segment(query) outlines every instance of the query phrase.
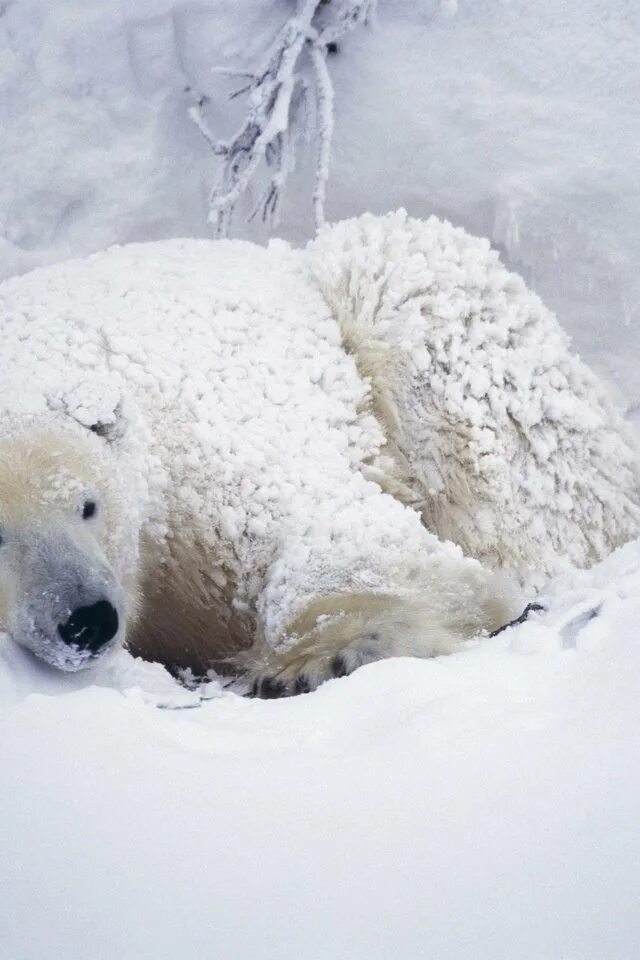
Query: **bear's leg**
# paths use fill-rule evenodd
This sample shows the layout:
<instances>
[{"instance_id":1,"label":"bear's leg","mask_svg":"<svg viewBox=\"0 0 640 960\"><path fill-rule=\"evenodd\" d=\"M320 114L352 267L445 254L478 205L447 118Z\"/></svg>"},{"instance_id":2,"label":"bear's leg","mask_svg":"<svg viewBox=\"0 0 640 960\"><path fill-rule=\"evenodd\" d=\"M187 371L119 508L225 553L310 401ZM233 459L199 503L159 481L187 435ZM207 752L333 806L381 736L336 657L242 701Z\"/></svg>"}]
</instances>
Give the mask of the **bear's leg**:
<instances>
[{"instance_id":1,"label":"bear's leg","mask_svg":"<svg viewBox=\"0 0 640 960\"><path fill-rule=\"evenodd\" d=\"M375 660L398 656L425 658L453 652L462 642L502 626L523 609L521 598L515 600L512 585L466 556L453 543L444 543L425 529L418 514L340 462L333 472L325 471L305 510L288 518L284 536L278 544L256 601L257 639L245 662L247 677L256 694L271 697L316 689L324 680L348 673Z\"/></svg>"},{"instance_id":2,"label":"bear's leg","mask_svg":"<svg viewBox=\"0 0 640 960\"><path fill-rule=\"evenodd\" d=\"M427 612L395 597L361 594L348 594L343 596L324 598L311 604L296 620L288 631L288 639L283 648L270 651L266 657L253 665L250 674L252 679L251 692L256 696L271 698L313 691L326 680L347 675L362 665L394 655L428 655L426 642L416 642L421 629L428 633ZM453 646L442 636L438 644L429 646L429 653L448 652Z\"/></svg>"},{"instance_id":3,"label":"bear's leg","mask_svg":"<svg viewBox=\"0 0 640 960\"><path fill-rule=\"evenodd\" d=\"M502 597L479 596L477 610L452 615L444 620L436 611L436 605L414 595L347 594L314 601L293 624L283 645L254 660L247 671L250 694L264 698L273 698L311 692L326 680L344 676L369 663L394 656L429 657L450 653L460 648L464 641L495 629L507 622L514 608Z\"/></svg>"},{"instance_id":4,"label":"bear's leg","mask_svg":"<svg viewBox=\"0 0 640 960\"><path fill-rule=\"evenodd\" d=\"M364 645L359 647L355 645L332 656L310 657L303 663L299 662L293 670L282 667L277 661L268 663L257 674L253 680L250 692L252 696L264 699L272 699L312 692L326 680L348 676L359 667L382 658L379 650L375 649L376 637L372 636L369 649Z\"/></svg>"}]
</instances>

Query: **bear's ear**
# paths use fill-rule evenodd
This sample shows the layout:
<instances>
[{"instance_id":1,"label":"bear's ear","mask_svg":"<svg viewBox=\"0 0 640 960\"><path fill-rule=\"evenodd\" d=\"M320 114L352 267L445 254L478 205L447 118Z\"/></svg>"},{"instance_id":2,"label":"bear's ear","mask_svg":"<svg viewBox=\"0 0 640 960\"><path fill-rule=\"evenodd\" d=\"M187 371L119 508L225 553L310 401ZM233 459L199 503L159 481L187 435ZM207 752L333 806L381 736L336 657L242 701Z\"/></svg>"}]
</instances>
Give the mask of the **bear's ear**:
<instances>
[{"instance_id":1,"label":"bear's ear","mask_svg":"<svg viewBox=\"0 0 640 960\"><path fill-rule=\"evenodd\" d=\"M51 411L61 411L85 429L90 430L109 443L119 442L127 433L128 415L122 406L127 406L117 385L107 376L83 376L67 385L57 394L47 397L47 405Z\"/></svg>"}]
</instances>

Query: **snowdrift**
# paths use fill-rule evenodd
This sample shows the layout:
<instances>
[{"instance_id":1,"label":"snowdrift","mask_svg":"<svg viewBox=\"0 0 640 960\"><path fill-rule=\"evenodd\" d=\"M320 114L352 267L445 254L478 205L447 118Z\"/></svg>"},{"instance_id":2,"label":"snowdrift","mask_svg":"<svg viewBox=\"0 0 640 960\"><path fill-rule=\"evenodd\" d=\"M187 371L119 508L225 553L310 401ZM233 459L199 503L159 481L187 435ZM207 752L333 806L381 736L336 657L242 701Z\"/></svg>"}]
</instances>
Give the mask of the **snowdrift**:
<instances>
[{"instance_id":1,"label":"snowdrift","mask_svg":"<svg viewBox=\"0 0 640 960\"><path fill-rule=\"evenodd\" d=\"M437 957L443 960L596 960L635 957L640 929L638 898L640 755L636 739L640 715L640 543L633 542L594 570L556 581L545 600L547 611L497 637L473 642L461 654L429 661L401 659L372 664L309 695L277 702L245 699L213 682L193 692L179 687L163 670L120 653L93 673L71 676L52 673L4 638L0 643L0 945L0 956L17 960L54 957L76 960L227 957L380 960Z\"/></svg>"}]
</instances>

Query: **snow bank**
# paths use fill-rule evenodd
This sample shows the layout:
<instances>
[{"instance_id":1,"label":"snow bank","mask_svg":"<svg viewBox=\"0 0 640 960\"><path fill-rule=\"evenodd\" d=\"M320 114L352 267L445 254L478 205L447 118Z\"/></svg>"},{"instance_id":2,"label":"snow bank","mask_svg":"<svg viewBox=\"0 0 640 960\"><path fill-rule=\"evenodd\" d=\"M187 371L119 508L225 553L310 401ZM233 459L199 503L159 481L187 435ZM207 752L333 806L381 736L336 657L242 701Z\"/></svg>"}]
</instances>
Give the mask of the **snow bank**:
<instances>
[{"instance_id":1,"label":"snow bank","mask_svg":"<svg viewBox=\"0 0 640 960\"><path fill-rule=\"evenodd\" d=\"M199 697L178 687L157 667L141 664L120 653L92 674L61 676L34 662L5 639L0 644L0 838L0 955L15 960L58 956L70 960L227 957L379 960L436 957L446 960L596 960L634 957L640 932L638 911L640 658L636 627L640 616L640 543L633 543L594 570L555 583L547 599L548 613L455 655L432 661L396 660L373 664L310 695L283 701L246 700L211 683Z\"/></svg>"}]
</instances>

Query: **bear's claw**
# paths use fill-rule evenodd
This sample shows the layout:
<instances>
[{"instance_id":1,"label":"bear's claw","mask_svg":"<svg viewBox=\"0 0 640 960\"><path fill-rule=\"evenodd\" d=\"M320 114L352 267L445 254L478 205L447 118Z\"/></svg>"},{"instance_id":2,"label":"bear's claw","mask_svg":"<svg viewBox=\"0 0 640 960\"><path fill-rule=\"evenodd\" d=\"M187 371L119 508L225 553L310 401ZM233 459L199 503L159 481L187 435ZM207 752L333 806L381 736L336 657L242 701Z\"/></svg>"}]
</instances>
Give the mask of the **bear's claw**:
<instances>
[{"instance_id":1,"label":"bear's claw","mask_svg":"<svg viewBox=\"0 0 640 960\"><path fill-rule=\"evenodd\" d=\"M536 612L544 611L545 607L541 604L537 602L530 602L519 616L491 632L487 635L491 638L495 637L510 627L521 624L527 621L531 613Z\"/></svg>"},{"instance_id":2,"label":"bear's claw","mask_svg":"<svg viewBox=\"0 0 640 960\"><path fill-rule=\"evenodd\" d=\"M277 699L286 696L290 694L284 682L269 676L265 676L255 680L251 689L251 696L263 699Z\"/></svg>"},{"instance_id":3,"label":"bear's claw","mask_svg":"<svg viewBox=\"0 0 640 960\"><path fill-rule=\"evenodd\" d=\"M345 677L352 673L360 666L380 658L380 652L373 653L369 647L360 647L356 645L330 657L324 657L307 661L302 669L299 663L296 668L278 666L272 662L264 665L261 671L253 675L249 696L264 699L272 699L309 693L315 690L327 680Z\"/></svg>"}]
</instances>

